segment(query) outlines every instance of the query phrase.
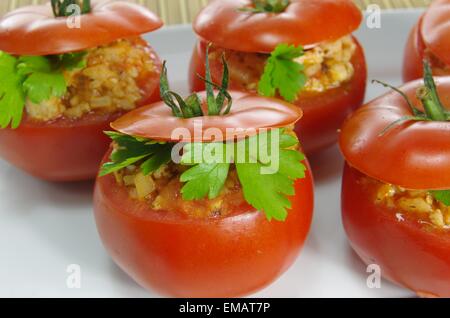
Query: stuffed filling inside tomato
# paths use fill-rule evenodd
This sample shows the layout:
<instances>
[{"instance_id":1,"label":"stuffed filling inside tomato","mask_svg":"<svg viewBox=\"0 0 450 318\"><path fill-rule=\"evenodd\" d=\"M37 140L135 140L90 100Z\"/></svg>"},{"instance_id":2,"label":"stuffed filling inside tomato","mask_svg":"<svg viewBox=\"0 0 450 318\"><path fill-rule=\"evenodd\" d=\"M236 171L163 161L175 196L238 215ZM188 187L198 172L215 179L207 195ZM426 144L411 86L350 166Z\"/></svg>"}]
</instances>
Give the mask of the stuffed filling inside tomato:
<instances>
[{"instance_id":1,"label":"stuffed filling inside tomato","mask_svg":"<svg viewBox=\"0 0 450 318\"><path fill-rule=\"evenodd\" d=\"M352 36L346 36L334 41L322 43L314 47L304 51L302 55L292 60L302 65L301 72L307 77L303 87L297 92L297 96L309 93L321 93L329 89L336 88L351 80L354 74L354 67L352 63L352 58L356 50L357 46ZM230 69L230 81L234 89L242 89L252 91L257 91L259 83L264 72L265 67L271 54L240 52L213 46L209 54L212 68L216 69L217 65L221 63L222 56L225 56Z\"/></svg>"},{"instance_id":2,"label":"stuffed filling inside tomato","mask_svg":"<svg viewBox=\"0 0 450 318\"><path fill-rule=\"evenodd\" d=\"M242 185L239 176L239 172L234 164L229 165L225 164L224 170L228 170L228 175L221 181L222 187L215 197L204 198L198 198L195 200L186 200L184 195L186 190L183 180L191 167L191 165L187 165L177 164L173 162L166 162L150 173L146 173L145 160L141 161L114 172L114 176L118 186L126 187L131 198L142 201L147 203L150 208L155 211L173 211L194 218L223 217L233 213L244 205L251 209L248 203L245 199ZM296 139L295 134L291 128L283 131L284 138L292 138ZM114 152L120 152L121 148L120 144L115 143L112 157L114 157ZM296 145L287 148L286 151L299 151L299 147L297 143ZM210 173L217 173L214 170Z\"/></svg>"},{"instance_id":3,"label":"stuffed filling inside tomato","mask_svg":"<svg viewBox=\"0 0 450 318\"><path fill-rule=\"evenodd\" d=\"M77 119L88 113L94 112L99 113L112 113L133 110L146 95L141 86L142 81L147 80L152 76L155 80L155 90L157 86L157 80L159 73L159 62L153 52L142 38L119 40L107 45L87 50L81 53L75 53L80 55L79 67L69 69L65 68L60 70L66 84L65 92L59 96L55 94L44 100L38 101L27 98L25 104L26 113L30 119L48 121L63 117L71 119ZM50 60L57 57L43 57Z\"/></svg>"},{"instance_id":4,"label":"stuffed filling inside tomato","mask_svg":"<svg viewBox=\"0 0 450 318\"><path fill-rule=\"evenodd\" d=\"M409 190L402 187L382 182L366 176L362 176L358 182L361 186L371 191L372 195L373 204L384 210L393 213L400 222L406 219L416 222L422 225L424 230L443 230L450 229L450 206L446 205L443 201L440 201L433 191L425 190Z\"/></svg>"}]
</instances>

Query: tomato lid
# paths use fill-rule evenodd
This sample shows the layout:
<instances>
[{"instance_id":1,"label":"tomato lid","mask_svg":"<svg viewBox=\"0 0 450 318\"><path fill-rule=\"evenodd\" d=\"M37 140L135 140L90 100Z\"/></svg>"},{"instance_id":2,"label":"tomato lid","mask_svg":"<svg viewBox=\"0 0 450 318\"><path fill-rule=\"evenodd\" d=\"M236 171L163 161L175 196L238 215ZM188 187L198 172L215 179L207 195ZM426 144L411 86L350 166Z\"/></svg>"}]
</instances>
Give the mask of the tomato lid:
<instances>
[{"instance_id":1,"label":"tomato lid","mask_svg":"<svg viewBox=\"0 0 450 318\"><path fill-rule=\"evenodd\" d=\"M340 148L345 158L350 165L371 177L386 183L397 185L409 189L434 190L450 190L450 122L440 121L410 121L399 124L387 130L390 125L406 116L412 116L411 111L405 99L398 92L391 91L358 109L344 124L340 133ZM450 100L450 77L435 77L438 93L443 104L449 110ZM403 86L399 89L405 93L419 110L423 110L421 103L416 96L417 89L423 86L423 80L417 80Z\"/></svg>"},{"instance_id":2,"label":"tomato lid","mask_svg":"<svg viewBox=\"0 0 450 318\"><path fill-rule=\"evenodd\" d=\"M450 64L450 0L435 0L424 15L421 24L421 32L424 42L429 50L443 62L449 66Z\"/></svg>"},{"instance_id":3,"label":"tomato lid","mask_svg":"<svg viewBox=\"0 0 450 318\"><path fill-rule=\"evenodd\" d=\"M194 30L204 41L211 42L221 47L238 51L268 53L272 52L278 44L283 43L310 47L322 42L335 40L351 33L358 28L362 20L362 13L351 0L292 0L283 13L253 13L240 10L251 5L252 0L215 0L202 10L194 22Z\"/></svg>"},{"instance_id":4,"label":"tomato lid","mask_svg":"<svg viewBox=\"0 0 450 318\"><path fill-rule=\"evenodd\" d=\"M173 116L171 108L162 101L151 105L138 108L126 114L111 124L112 128L124 134L161 141L178 142L200 142L225 141L247 137L257 134L262 129L280 128L293 125L301 118L303 113L300 108L278 99L262 97L242 92L230 91L233 103L230 113L222 116L208 116L189 118L181 118ZM200 92L199 96L203 105L206 105L206 92Z\"/></svg>"},{"instance_id":5,"label":"tomato lid","mask_svg":"<svg viewBox=\"0 0 450 318\"><path fill-rule=\"evenodd\" d=\"M75 18L61 17L55 18L50 4L28 6L20 8L5 15L0 21L0 50L15 55L51 55L79 51L111 43L119 39L137 36L160 28L163 24L160 18L150 11L143 7L133 3L122 1L101 0L92 2L90 13L79 15L79 27L76 27Z\"/></svg>"}]
</instances>

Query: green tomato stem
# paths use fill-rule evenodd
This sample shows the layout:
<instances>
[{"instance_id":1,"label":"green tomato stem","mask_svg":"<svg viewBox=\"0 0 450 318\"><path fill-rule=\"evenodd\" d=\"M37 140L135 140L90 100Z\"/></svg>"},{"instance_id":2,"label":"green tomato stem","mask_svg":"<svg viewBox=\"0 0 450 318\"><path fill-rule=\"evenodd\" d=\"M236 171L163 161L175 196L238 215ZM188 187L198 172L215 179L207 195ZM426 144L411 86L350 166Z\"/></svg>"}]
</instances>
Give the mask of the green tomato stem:
<instances>
[{"instance_id":1,"label":"green tomato stem","mask_svg":"<svg viewBox=\"0 0 450 318\"><path fill-rule=\"evenodd\" d=\"M428 118L434 121L446 121L447 119L446 113L441 104L436 102L430 90L426 87L420 87L417 92L417 96L421 101L425 110L426 114Z\"/></svg>"},{"instance_id":2,"label":"green tomato stem","mask_svg":"<svg viewBox=\"0 0 450 318\"><path fill-rule=\"evenodd\" d=\"M249 7L245 7L238 9L241 11L255 13L281 13L285 11L286 9L290 4L290 0L252 0L252 5Z\"/></svg>"},{"instance_id":3,"label":"green tomato stem","mask_svg":"<svg viewBox=\"0 0 450 318\"><path fill-rule=\"evenodd\" d=\"M82 14L86 14L91 12L92 8L91 7L91 1L89 0L51 0L51 4L53 13L55 17L64 17L69 16L73 14L73 11L71 12L68 11L68 7L71 5L76 5L80 7L81 11Z\"/></svg>"},{"instance_id":4,"label":"green tomato stem","mask_svg":"<svg viewBox=\"0 0 450 318\"><path fill-rule=\"evenodd\" d=\"M421 101L425 110L427 118L434 121L446 121L447 119L446 110L443 106L438 94L436 85L432 74L432 70L429 62L425 60L424 63L424 87L418 89L417 96Z\"/></svg>"}]
</instances>

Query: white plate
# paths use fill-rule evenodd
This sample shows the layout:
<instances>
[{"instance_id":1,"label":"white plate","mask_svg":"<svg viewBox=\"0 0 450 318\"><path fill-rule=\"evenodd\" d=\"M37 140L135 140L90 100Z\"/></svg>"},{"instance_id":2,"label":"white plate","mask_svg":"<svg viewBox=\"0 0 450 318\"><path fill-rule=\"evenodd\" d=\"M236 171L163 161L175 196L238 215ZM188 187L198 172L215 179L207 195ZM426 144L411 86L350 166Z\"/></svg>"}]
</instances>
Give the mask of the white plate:
<instances>
[{"instance_id":1,"label":"white plate","mask_svg":"<svg viewBox=\"0 0 450 318\"><path fill-rule=\"evenodd\" d=\"M4 162L0 162L0 297L137 297L158 296L144 290L135 283L112 262L100 243L92 214L92 184L88 183L66 185L41 182L26 175ZM366 269L348 246L340 218L340 180L343 161L336 148L314 159L316 182L316 206L313 226L306 245L300 257L290 270L276 282L254 296L265 297L411 297L413 293L383 281L380 289L369 289L366 283L367 276ZM409 31L419 16L420 11L382 12L381 29L369 29L365 23L357 35L365 48L369 64L369 79L375 78L395 84L400 84L401 64L404 44ZM195 38L189 26L177 26L164 29L148 36L150 42L168 63L173 87L186 92L187 67ZM68 288L66 282L68 276L67 269L70 264L78 264L81 269L81 288ZM368 99L376 96L386 89L375 85L369 85Z\"/></svg>"}]
</instances>

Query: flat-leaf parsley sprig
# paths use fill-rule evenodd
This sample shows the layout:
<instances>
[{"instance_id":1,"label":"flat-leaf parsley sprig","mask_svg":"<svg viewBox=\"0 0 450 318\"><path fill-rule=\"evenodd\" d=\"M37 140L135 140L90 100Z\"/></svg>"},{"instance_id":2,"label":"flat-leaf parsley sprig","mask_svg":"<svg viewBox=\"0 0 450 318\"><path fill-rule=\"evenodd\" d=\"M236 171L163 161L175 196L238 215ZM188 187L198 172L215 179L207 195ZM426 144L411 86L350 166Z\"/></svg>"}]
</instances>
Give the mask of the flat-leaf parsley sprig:
<instances>
[{"instance_id":1,"label":"flat-leaf parsley sprig","mask_svg":"<svg viewBox=\"0 0 450 318\"><path fill-rule=\"evenodd\" d=\"M182 148L181 161L176 163L188 168L180 175L180 182L184 183L181 189L182 198L186 201L208 199L215 199L221 194L231 169L236 169L238 179L241 185L245 200L256 209L263 212L269 220L285 221L291 205L289 197L295 194L295 180L305 177L306 166L302 163L305 158L303 154L297 150L299 142L296 136L290 134L283 128L262 130L256 135L236 141L203 143L197 142L185 143ZM114 142L114 149L110 157L111 161L103 165L100 172L100 176L105 176L134 164L145 175L149 175L164 165L173 162L172 152L176 143L166 142L159 142L149 139L131 136L115 132L106 132ZM226 116L231 110L232 100L230 95L227 91L228 83L228 70L225 59L222 57L223 69L223 78L220 86L212 82L208 60L206 64L206 74L204 79L207 90L206 102L208 111L206 116L199 96L195 93L185 99L170 89L167 77L167 70L165 62L161 73L161 95L164 102L172 111L173 116L181 118L189 118L207 116ZM216 155L212 161L204 160L204 153L210 153L212 149L220 151L220 155ZM277 169L269 173L263 173L264 169L271 170L271 158L278 161ZM196 152L200 152L200 160L196 160Z\"/></svg>"},{"instance_id":2,"label":"flat-leaf parsley sprig","mask_svg":"<svg viewBox=\"0 0 450 318\"><path fill-rule=\"evenodd\" d=\"M85 56L86 52L73 53L49 56L25 56L15 57L4 52L0 51L0 128L4 129L10 126L14 129L20 125L26 100L28 99L33 103L38 104L53 97L61 97L67 92L67 85L63 73L64 70L70 70L85 67L86 63Z\"/></svg>"},{"instance_id":3,"label":"flat-leaf parsley sprig","mask_svg":"<svg viewBox=\"0 0 450 318\"><path fill-rule=\"evenodd\" d=\"M294 183L296 179L301 179L305 177L306 166L302 162L305 158L303 154L295 149L299 143L298 139L293 135L286 133L285 129L273 129L234 143L219 143L217 149L222 149L217 162L199 162L181 175L180 180L186 182L181 191L184 199L189 200L202 199L206 197L213 199L219 195L227 179L230 163L234 164L246 201L255 208L264 212L269 220L274 219L283 222L287 216L287 209L292 208L288 196L295 195ZM185 146L181 163L190 164L195 160L194 152L209 153L211 149L208 144L190 143ZM263 169L270 170L270 159L278 160L277 170L265 174ZM272 138L277 138L277 143L278 149L272 149ZM222 154L230 154L228 157Z\"/></svg>"},{"instance_id":4,"label":"flat-leaf parsley sprig","mask_svg":"<svg viewBox=\"0 0 450 318\"><path fill-rule=\"evenodd\" d=\"M279 44L271 54L266 63L264 72L258 84L258 94L272 98L278 94L282 96L286 101L291 102L295 101L300 91L307 82L307 78L304 72L304 65L294 60L304 55L304 51L302 46L298 46L283 44Z\"/></svg>"}]
</instances>

